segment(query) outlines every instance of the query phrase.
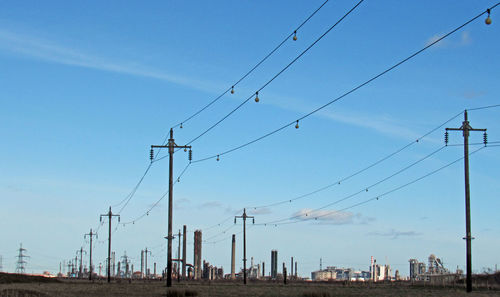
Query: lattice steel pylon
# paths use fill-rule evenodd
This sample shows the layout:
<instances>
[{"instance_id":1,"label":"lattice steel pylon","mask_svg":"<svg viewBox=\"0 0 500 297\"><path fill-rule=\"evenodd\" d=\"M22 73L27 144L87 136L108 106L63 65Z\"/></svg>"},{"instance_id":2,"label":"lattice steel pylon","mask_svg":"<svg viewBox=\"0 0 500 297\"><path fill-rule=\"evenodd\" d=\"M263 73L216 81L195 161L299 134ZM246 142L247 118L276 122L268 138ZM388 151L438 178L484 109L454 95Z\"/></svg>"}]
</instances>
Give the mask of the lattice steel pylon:
<instances>
[{"instance_id":1,"label":"lattice steel pylon","mask_svg":"<svg viewBox=\"0 0 500 297\"><path fill-rule=\"evenodd\" d=\"M27 262L25 259L30 257L25 254L25 253L27 250L22 247L22 243L20 243L19 253L17 257L18 258L17 263L16 270L15 272L20 274L24 274Z\"/></svg>"}]
</instances>

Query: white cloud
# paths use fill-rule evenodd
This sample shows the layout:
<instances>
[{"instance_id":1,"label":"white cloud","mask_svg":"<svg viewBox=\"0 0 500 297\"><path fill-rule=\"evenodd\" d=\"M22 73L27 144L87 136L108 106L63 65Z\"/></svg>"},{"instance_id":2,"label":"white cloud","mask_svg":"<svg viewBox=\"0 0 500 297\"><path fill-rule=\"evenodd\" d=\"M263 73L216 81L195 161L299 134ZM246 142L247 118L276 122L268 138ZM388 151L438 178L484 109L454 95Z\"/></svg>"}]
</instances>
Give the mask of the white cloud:
<instances>
[{"instance_id":1,"label":"white cloud","mask_svg":"<svg viewBox=\"0 0 500 297\"><path fill-rule=\"evenodd\" d=\"M368 235L375 236L387 237L391 237L393 239L397 239L400 237L413 237L421 235L422 234L414 231L400 231L393 229L389 230L391 231L385 232L372 232L368 233Z\"/></svg>"},{"instance_id":2,"label":"white cloud","mask_svg":"<svg viewBox=\"0 0 500 297\"><path fill-rule=\"evenodd\" d=\"M220 202L216 201L210 201L206 202L200 205L200 208L222 208L223 206Z\"/></svg>"},{"instance_id":3,"label":"white cloud","mask_svg":"<svg viewBox=\"0 0 500 297\"><path fill-rule=\"evenodd\" d=\"M61 45L56 42L51 41L24 34L19 34L4 30L0 30L0 49L16 55L20 55L38 59L49 62L98 70L157 79L207 92L213 92L217 90L214 85L206 82L184 77L176 74L167 73L133 61L121 61L89 54Z\"/></svg>"},{"instance_id":4,"label":"white cloud","mask_svg":"<svg viewBox=\"0 0 500 297\"><path fill-rule=\"evenodd\" d=\"M249 215L260 215L269 214L273 212L268 208L266 207L261 207L263 208L251 209L250 209L247 211Z\"/></svg>"},{"instance_id":5,"label":"white cloud","mask_svg":"<svg viewBox=\"0 0 500 297\"><path fill-rule=\"evenodd\" d=\"M438 48L454 48L466 46L471 44L472 43L472 39L470 33L467 31L463 31L458 39L457 38L453 38L453 36L450 36L440 41L433 45L433 47ZM427 40L425 45L428 46L443 36L443 34L439 35L435 34Z\"/></svg>"},{"instance_id":6,"label":"white cloud","mask_svg":"<svg viewBox=\"0 0 500 297\"><path fill-rule=\"evenodd\" d=\"M293 216L300 220L307 220L318 221L322 223L335 224L335 225L348 224L354 223L355 216L353 213L333 210L314 210L306 208L300 210L293 214Z\"/></svg>"}]
</instances>

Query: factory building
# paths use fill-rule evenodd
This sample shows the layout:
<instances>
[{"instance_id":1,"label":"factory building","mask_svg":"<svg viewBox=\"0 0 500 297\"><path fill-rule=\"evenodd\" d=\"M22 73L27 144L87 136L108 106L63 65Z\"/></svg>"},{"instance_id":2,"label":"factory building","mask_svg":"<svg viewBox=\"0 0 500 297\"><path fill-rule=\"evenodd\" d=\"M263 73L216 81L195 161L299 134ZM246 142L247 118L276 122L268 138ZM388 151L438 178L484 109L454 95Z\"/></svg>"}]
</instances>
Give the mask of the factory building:
<instances>
[{"instance_id":1,"label":"factory building","mask_svg":"<svg viewBox=\"0 0 500 297\"><path fill-rule=\"evenodd\" d=\"M224 272L222 267L220 268L210 265L210 263L209 262L203 261L203 266L202 279L213 280L220 279L224 279Z\"/></svg>"},{"instance_id":2,"label":"factory building","mask_svg":"<svg viewBox=\"0 0 500 297\"><path fill-rule=\"evenodd\" d=\"M416 259L409 259L410 269L410 280L415 281L427 281L438 276L449 275L450 271L444 267L442 260L438 258L432 253L428 258L428 267L424 262L420 262Z\"/></svg>"},{"instance_id":3,"label":"factory building","mask_svg":"<svg viewBox=\"0 0 500 297\"><path fill-rule=\"evenodd\" d=\"M251 265L247 270L247 275L249 279L260 279L261 277L261 268L260 264L254 265L254 259L255 258L251 257Z\"/></svg>"}]
</instances>

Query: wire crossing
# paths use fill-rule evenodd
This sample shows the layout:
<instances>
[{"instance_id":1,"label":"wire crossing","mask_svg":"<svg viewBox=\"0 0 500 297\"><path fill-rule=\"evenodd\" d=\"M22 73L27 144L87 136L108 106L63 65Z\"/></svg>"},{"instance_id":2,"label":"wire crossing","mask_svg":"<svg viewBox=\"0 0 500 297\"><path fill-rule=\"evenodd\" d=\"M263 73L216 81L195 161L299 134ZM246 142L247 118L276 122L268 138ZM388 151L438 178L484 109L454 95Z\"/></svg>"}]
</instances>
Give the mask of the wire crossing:
<instances>
[{"instance_id":1,"label":"wire crossing","mask_svg":"<svg viewBox=\"0 0 500 297\"><path fill-rule=\"evenodd\" d=\"M261 140L281 131L290 126L294 125L298 125L299 121L307 118L325 108L351 94L393 70L412 59L423 52L449 36L463 28L488 12L484 11L457 27L447 33L429 44L383 71L360 84L339 96L299 118L292 121L266 134L246 143L223 152L207 157L192 161L195 163L204 161L215 158L220 158L220 156L231 153ZM224 119L223 119L204 132L199 136L189 142L191 143L200 137ZM245 101L228 115L225 116L228 117L233 112L253 97L252 96ZM500 5L500 2L490 8L490 10ZM494 105L490 107L497 107Z\"/></svg>"},{"instance_id":2,"label":"wire crossing","mask_svg":"<svg viewBox=\"0 0 500 297\"><path fill-rule=\"evenodd\" d=\"M292 37L295 42L297 39L297 31L305 25L329 0L326 0L294 30L287 36L273 49L263 58L245 74L222 93L199 110L193 114L177 124L170 128L176 128L178 127L183 128L183 125L215 103L225 95L229 92L234 95L234 88L254 71L280 48Z\"/></svg>"},{"instance_id":3,"label":"wire crossing","mask_svg":"<svg viewBox=\"0 0 500 297\"><path fill-rule=\"evenodd\" d=\"M221 123L244 105L251 99L255 97L255 101L259 102L258 94L273 81L283 73L298 60L315 45L343 20L361 4L365 0L361 0L352 8L345 14L333 25L328 29L310 45L281 70L263 85L253 94L246 99L222 118L213 124L203 132L188 142L187 145L191 144L203 136Z\"/></svg>"}]
</instances>

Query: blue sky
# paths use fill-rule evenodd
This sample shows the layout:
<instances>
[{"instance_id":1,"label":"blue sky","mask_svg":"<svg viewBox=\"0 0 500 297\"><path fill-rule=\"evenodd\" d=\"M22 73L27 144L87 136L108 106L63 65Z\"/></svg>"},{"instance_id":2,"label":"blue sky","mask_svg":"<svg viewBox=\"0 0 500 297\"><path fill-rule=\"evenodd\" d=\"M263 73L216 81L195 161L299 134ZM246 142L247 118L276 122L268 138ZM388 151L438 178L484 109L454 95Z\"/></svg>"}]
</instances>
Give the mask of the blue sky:
<instances>
[{"instance_id":1,"label":"blue sky","mask_svg":"<svg viewBox=\"0 0 500 297\"><path fill-rule=\"evenodd\" d=\"M119 2L18 1L0 3L0 156L0 182L3 270L15 271L16 250L21 242L30 255L28 272L59 271L59 262L73 258L81 246L89 248L82 235L99 226L99 216L126 197L149 165L149 146L161 144L170 127L178 124L230 87L306 19L324 1L183 1ZM231 234L241 231L241 222L234 226L232 217L246 206L260 224L304 214L366 188L442 147L444 127L460 127L464 109L498 104L500 70L498 9L493 9L489 27L481 17L394 70L299 123L300 128L289 127L261 141L221 157L190 165L174 189L174 229L203 230L203 258L229 272ZM306 276L319 267L320 257L325 265L367 269L371 255L407 275L409 258L425 260L433 252L452 270L465 267L463 162L459 162L427 178L380 199L342 211L338 211L416 179L463 156L462 146L450 146L394 177L358 195L314 213L322 219L275 226L256 225L248 229L248 258L269 262L271 249L278 249L280 262L289 263L291 255L299 262L299 274ZM192 145L195 160L215 155L252 140L293 121L359 85L496 4L492 1L366 1L259 94L260 103L251 100ZM358 2L352 1L330 1L297 32L298 41L288 40L280 49L235 88L235 95L227 94L209 108L173 132L178 145L185 144L223 117L280 71ZM474 272L500 263L498 218L498 146L480 150L471 157L471 187ZM165 266L166 198L135 224L119 225L113 236L113 248L120 257L126 251L138 268L141 248L152 248L154 261ZM154 163L134 196L120 214L122 222L129 222L145 213L166 191L168 163L166 159ZM457 115L451 122L388 160L336 186L294 202L255 210L250 207L292 199L340 180L407 145ZM489 141L500 141L499 107L469 111L471 126L488 129ZM107 250L105 228L100 228L94 263L104 262ZM181 151L175 154L174 172L177 177L187 165L187 154ZM460 132L449 135L451 144L462 143ZM482 142L482 133L472 133L470 142ZM192 232L188 235L189 262L192 258ZM241 255L241 234L237 234L238 251Z\"/></svg>"}]
</instances>

